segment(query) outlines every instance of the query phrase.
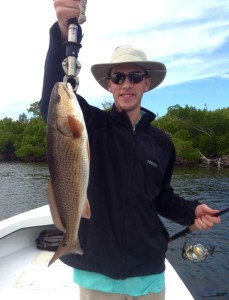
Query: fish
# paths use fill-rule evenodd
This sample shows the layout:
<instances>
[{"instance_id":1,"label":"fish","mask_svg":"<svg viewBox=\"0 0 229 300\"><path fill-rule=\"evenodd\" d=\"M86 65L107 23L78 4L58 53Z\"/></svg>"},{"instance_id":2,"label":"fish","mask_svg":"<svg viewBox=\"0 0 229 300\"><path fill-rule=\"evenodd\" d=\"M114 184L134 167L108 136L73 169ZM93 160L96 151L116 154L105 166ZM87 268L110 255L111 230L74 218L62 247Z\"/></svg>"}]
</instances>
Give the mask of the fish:
<instances>
[{"instance_id":1,"label":"fish","mask_svg":"<svg viewBox=\"0 0 229 300\"><path fill-rule=\"evenodd\" d=\"M90 160L90 153L88 135L84 119L83 113L70 83L56 82L51 93L47 119L46 150L47 160L50 177L48 187L48 201L53 221L56 227L64 233L63 238L58 248L49 262L48 266L64 255L74 253L83 255L83 251L80 245L78 237L78 233L81 217L91 218L90 206L87 197L87 190L89 178Z\"/></svg>"}]
</instances>

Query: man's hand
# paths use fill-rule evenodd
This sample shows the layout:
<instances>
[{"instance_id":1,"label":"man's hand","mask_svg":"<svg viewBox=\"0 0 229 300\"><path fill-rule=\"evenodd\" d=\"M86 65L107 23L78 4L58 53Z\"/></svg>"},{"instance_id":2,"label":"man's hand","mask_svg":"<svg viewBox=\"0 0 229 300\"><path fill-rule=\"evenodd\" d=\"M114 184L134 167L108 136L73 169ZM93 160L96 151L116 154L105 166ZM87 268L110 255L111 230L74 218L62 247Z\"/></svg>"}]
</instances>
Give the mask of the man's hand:
<instances>
[{"instance_id":1,"label":"man's hand","mask_svg":"<svg viewBox=\"0 0 229 300\"><path fill-rule=\"evenodd\" d=\"M196 216L195 223L196 229L207 230L211 228L216 224L220 223L221 220L220 217L214 217L213 215L219 212L219 210L215 210L204 204L203 204L196 206L195 215Z\"/></svg>"},{"instance_id":2,"label":"man's hand","mask_svg":"<svg viewBox=\"0 0 229 300\"><path fill-rule=\"evenodd\" d=\"M76 18L78 19L80 15L80 0L53 0L54 5L58 22L61 33L61 37L63 41L66 41L68 37L68 21L72 18Z\"/></svg>"}]
</instances>

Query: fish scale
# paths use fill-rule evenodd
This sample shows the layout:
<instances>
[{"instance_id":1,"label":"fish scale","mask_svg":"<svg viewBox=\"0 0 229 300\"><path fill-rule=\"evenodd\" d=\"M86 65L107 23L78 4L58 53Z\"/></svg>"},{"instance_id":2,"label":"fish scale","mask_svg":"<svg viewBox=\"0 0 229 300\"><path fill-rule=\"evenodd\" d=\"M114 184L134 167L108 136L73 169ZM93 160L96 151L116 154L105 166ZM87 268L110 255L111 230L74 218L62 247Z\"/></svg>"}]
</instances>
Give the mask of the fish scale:
<instances>
[{"instance_id":1,"label":"fish scale","mask_svg":"<svg viewBox=\"0 0 229 300\"><path fill-rule=\"evenodd\" d=\"M78 239L78 230L83 211L85 217L90 218L90 210L87 201L87 189L89 174L89 154L88 137L82 111L72 90L70 84L57 83L53 89L50 101L47 126L47 160L50 173L49 196L49 204L54 223L60 230L64 231L64 238L49 264L52 264L55 260L63 255L74 253L83 254Z\"/></svg>"},{"instance_id":2,"label":"fish scale","mask_svg":"<svg viewBox=\"0 0 229 300\"><path fill-rule=\"evenodd\" d=\"M58 154L61 151L60 159L57 166L53 171L53 178L52 182L57 185L55 198L56 197L58 202L60 215L62 222L68 233L68 228L71 228L72 223L68 224L70 220L76 219L77 214L80 209L79 204L81 203L73 201L75 198L79 198L82 193L83 187L81 188L81 184L80 180L76 176L72 176L72 174L77 174L77 172L82 174L84 173L82 169L77 169L75 164L72 162L74 158L72 158L72 151L74 151L74 154L80 161L82 153L78 153L79 148L77 145L73 145L74 147L72 150L72 142L62 141L63 137L60 136L57 142L61 141L58 146L56 150ZM67 200L65 202L61 201L62 197ZM56 174L60 174L57 178ZM69 233L66 238L69 238ZM64 182L64 184L60 183Z\"/></svg>"}]
</instances>

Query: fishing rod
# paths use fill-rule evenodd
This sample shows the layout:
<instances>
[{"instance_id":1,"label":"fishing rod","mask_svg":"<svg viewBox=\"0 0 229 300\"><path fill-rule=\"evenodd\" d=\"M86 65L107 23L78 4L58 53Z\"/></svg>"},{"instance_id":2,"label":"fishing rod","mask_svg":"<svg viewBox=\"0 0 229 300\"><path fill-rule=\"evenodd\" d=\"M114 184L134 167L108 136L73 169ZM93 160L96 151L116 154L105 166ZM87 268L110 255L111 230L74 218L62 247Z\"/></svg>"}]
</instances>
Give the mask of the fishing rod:
<instances>
[{"instance_id":1,"label":"fishing rod","mask_svg":"<svg viewBox=\"0 0 229 300\"><path fill-rule=\"evenodd\" d=\"M196 262L203 260L210 255L212 255L215 249L214 245L207 249L203 245L199 243L194 245L187 245L186 235L198 229L194 224L190 226L179 232L171 237L170 236L169 242L173 241L179 238L179 237L183 237L184 238L184 242L182 250L182 257L184 260L188 260ZM217 217L227 213L229 212L229 207L225 209L213 215L213 216Z\"/></svg>"},{"instance_id":2,"label":"fishing rod","mask_svg":"<svg viewBox=\"0 0 229 300\"><path fill-rule=\"evenodd\" d=\"M195 224L194 224L187 227L183 230L177 233L171 237L169 238L169 242L171 242L179 238L187 235L188 234L189 234L198 229ZM220 216L229 212L229 207L227 207L227 208L213 215L215 217L216 217Z\"/></svg>"}]
</instances>

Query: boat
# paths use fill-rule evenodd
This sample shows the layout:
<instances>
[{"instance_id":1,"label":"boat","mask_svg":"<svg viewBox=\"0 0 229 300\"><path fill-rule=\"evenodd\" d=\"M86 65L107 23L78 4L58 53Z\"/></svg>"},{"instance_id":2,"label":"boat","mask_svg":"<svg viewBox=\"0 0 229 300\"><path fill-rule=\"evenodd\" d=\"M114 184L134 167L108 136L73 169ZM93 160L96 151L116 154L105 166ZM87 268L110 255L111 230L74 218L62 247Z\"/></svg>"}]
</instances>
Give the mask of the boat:
<instances>
[{"instance_id":1,"label":"boat","mask_svg":"<svg viewBox=\"0 0 229 300\"><path fill-rule=\"evenodd\" d=\"M48 263L53 254L53 251L47 251L42 249L38 249L36 241L41 232L46 231L51 231L56 229L53 223L48 204L28 211L6 219L0 222L0 268L1 272L0 289L0 300L11 299L21 299L25 300L30 299L34 300L49 299L61 300L66 299L79 299L79 287L73 281L72 268L64 264L59 259L48 268ZM180 299L185 300L192 300L194 299L186 286L168 260L166 260L166 300Z\"/></svg>"}]
</instances>

